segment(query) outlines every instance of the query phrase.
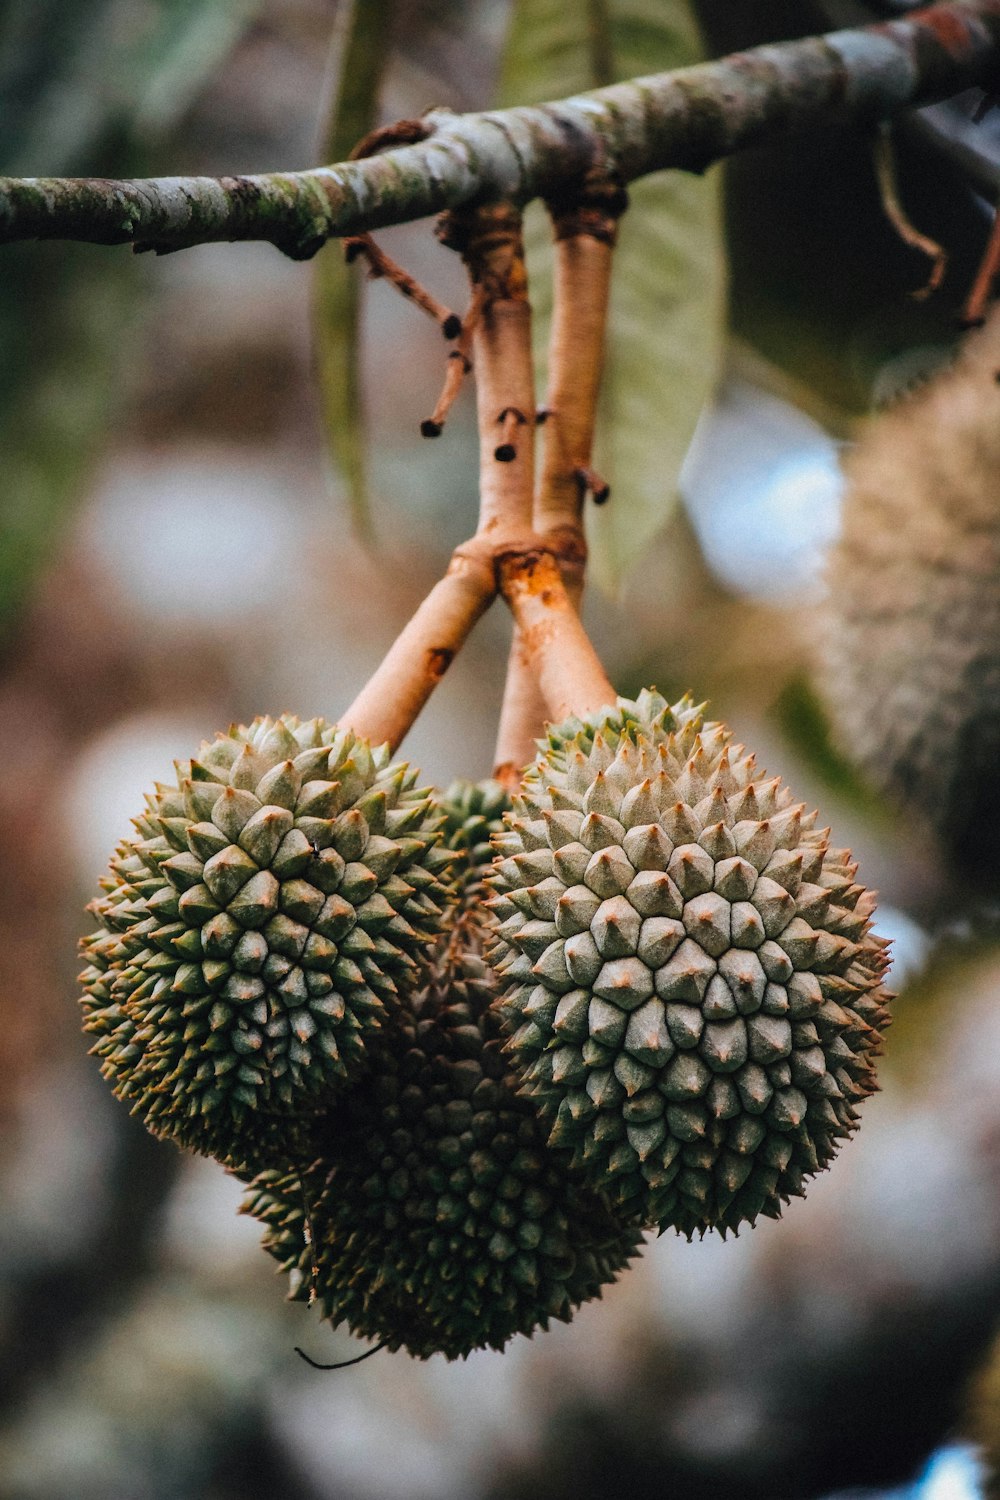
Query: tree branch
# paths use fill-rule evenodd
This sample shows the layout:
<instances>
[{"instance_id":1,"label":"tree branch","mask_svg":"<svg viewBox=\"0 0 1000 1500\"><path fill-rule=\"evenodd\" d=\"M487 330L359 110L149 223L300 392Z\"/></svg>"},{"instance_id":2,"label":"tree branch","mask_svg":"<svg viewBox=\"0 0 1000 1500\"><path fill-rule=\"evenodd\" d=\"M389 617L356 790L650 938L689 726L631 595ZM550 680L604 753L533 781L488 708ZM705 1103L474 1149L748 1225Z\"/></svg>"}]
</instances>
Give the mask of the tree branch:
<instances>
[{"instance_id":1,"label":"tree branch","mask_svg":"<svg viewBox=\"0 0 1000 1500\"><path fill-rule=\"evenodd\" d=\"M1000 72L1000 0L953 0L884 24L753 49L715 62L618 84L548 105L458 116L438 110L428 115L429 139L363 160L301 172L218 178L172 178L116 182L100 179L0 179L0 242L41 238L71 239L165 252L201 243L238 240L267 240L293 258L309 258L330 237L354 234L421 217L491 196L516 201L553 194L597 164L614 170L624 182L666 167L697 171L745 146L833 119L870 123L975 86L995 86Z\"/></svg>"}]
</instances>

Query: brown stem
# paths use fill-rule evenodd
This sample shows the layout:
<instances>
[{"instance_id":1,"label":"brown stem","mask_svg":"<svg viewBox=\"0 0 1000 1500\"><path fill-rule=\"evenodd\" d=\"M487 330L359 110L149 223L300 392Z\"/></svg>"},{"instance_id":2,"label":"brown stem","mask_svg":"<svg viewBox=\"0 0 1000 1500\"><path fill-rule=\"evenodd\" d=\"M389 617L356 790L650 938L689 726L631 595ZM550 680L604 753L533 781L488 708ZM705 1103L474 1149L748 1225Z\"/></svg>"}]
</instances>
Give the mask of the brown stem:
<instances>
[{"instance_id":1,"label":"brown stem","mask_svg":"<svg viewBox=\"0 0 1000 1500\"><path fill-rule=\"evenodd\" d=\"M405 297L430 316L440 327L445 338L452 339L458 336L461 328L461 319L440 302L381 248L368 233L344 239L344 251L348 264L361 256L366 260L371 279L384 279Z\"/></svg>"},{"instance_id":2,"label":"brown stem","mask_svg":"<svg viewBox=\"0 0 1000 1500\"><path fill-rule=\"evenodd\" d=\"M430 438L439 436L466 374L472 370L471 354L473 334L481 318L484 302L484 289L480 284L473 288L469 306L462 320L455 349L450 354L443 389L431 417L421 423L421 435Z\"/></svg>"},{"instance_id":3,"label":"brown stem","mask_svg":"<svg viewBox=\"0 0 1000 1500\"><path fill-rule=\"evenodd\" d=\"M456 550L447 574L425 599L376 672L341 719L341 724L376 742L399 744L472 628L497 594L496 546L523 539L530 533L534 465L533 442L527 434L515 444L512 456L497 458L498 439L506 436L502 423L533 429L534 396L530 338L530 316L518 210L507 204L490 204L447 217L439 232L444 242L461 251L473 282L473 305L479 314L471 325L481 450L480 513L476 537ZM523 413L532 413L530 425Z\"/></svg>"},{"instance_id":4,"label":"brown stem","mask_svg":"<svg viewBox=\"0 0 1000 1500\"><path fill-rule=\"evenodd\" d=\"M543 462L534 507L534 530L555 542L565 559L561 571L571 605L578 611L582 597L586 558L582 511L586 493L592 492L596 504L608 499L608 485L589 467L604 353L604 336L609 302L612 255L618 220L628 201L623 189L605 173L594 172L572 193L550 204L555 238L554 303L548 359L549 387L544 415ZM509 760L524 765L534 752L534 741L549 709L536 675L534 656L516 629L508 669L497 754L499 764Z\"/></svg>"},{"instance_id":5,"label":"brown stem","mask_svg":"<svg viewBox=\"0 0 1000 1500\"><path fill-rule=\"evenodd\" d=\"M980 325L984 320L995 282L1000 274L1000 209L996 213L986 249L961 317L962 324L968 327Z\"/></svg>"},{"instance_id":6,"label":"brown stem","mask_svg":"<svg viewBox=\"0 0 1000 1500\"><path fill-rule=\"evenodd\" d=\"M511 644L496 740L494 778L513 793L519 786L524 768L535 758L536 740L542 731L546 714L546 705L538 685L534 665L519 629L515 628Z\"/></svg>"},{"instance_id":7,"label":"brown stem","mask_svg":"<svg viewBox=\"0 0 1000 1500\"><path fill-rule=\"evenodd\" d=\"M530 317L519 211L504 203L444 216L439 231L445 242L462 251L474 288L473 306L479 308L472 332L480 448L480 501L479 536L490 539L495 547L512 538L524 538L531 530L534 482L535 406ZM513 790L519 780L520 770L534 755L534 739L542 727L543 707L516 634L511 649L494 759L496 778Z\"/></svg>"},{"instance_id":8,"label":"brown stem","mask_svg":"<svg viewBox=\"0 0 1000 1500\"><path fill-rule=\"evenodd\" d=\"M526 666L536 677L551 718L558 721L573 714L585 716L615 702L615 693L564 584L557 557L543 545L534 549L512 548L499 558L500 588L513 613L520 635Z\"/></svg>"},{"instance_id":9,"label":"brown stem","mask_svg":"<svg viewBox=\"0 0 1000 1500\"><path fill-rule=\"evenodd\" d=\"M884 122L878 127L873 144L873 158L878 188L883 212L903 242L926 256L932 263L927 282L910 294L915 300L924 301L938 288L944 276L947 265L947 253L941 245L918 230L909 219L903 206L899 194L891 127Z\"/></svg>"},{"instance_id":10,"label":"brown stem","mask_svg":"<svg viewBox=\"0 0 1000 1500\"><path fill-rule=\"evenodd\" d=\"M401 742L472 629L495 598L497 588L492 549L474 539L456 549L446 573L425 598L380 665L338 722L377 745L387 741L395 749Z\"/></svg>"},{"instance_id":11,"label":"brown stem","mask_svg":"<svg viewBox=\"0 0 1000 1500\"><path fill-rule=\"evenodd\" d=\"M582 533L583 488L577 473L589 470L602 363L610 286L612 244L583 232L555 241L554 304L549 353L549 381L540 490L535 507L535 527L539 531L568 526Z\"/></svg>"},{"instance_id":12,"label":"brown stem","mask_svg":"<svg viewBox=\"0 0 1000 1500\"><path fill-rule=\"evenodd\" d=\"M463 253L480 311L472 332L480 442L480 515L476 537L455 552L449 571L424 601L375 674L340 721L371 740L398 745L477 620L493 600L499 582L517 625L498 740L497 771L510 786L527 760L542 717L536 682L552 717L591 713L614 701L615 694L580 621L577 609L585 556L580 516L583 489L576 471L589 463L604 320L587 318L588 339L561 334L554 363L557 389L564 391L562 432L549 470L562 482L568 473L574 489L572 511L561 500L545 509L546 534L532 535L535 407L528 298L518 211L509 204L494 204L447 216L439 229L443 240ZM587 299L587 286L572 278L560 295ZM572 364L580 362L583 374L578 395L572 383ZM597 262L606 307L607 259ZM574 231L577 237L596 239L589 224ZM575 269L582 257L566 255L564 262Z\"/></svg>"},{"instance_id":13,"label":"brown stem","mask_svg":"<svg viewBox=\"0 0 1000 1500\"><path fill-rule=\"evenodd\" d=\"M520 211L512 204L501 202L443 215L438 232L444 243L461 252L482 308L472 333L472 361L475 369L480 453L480 508L477 534L494 542L530 532L534 474L533 416L535 407L527 280L524 266Z\"/></svg>"}]
</instances>

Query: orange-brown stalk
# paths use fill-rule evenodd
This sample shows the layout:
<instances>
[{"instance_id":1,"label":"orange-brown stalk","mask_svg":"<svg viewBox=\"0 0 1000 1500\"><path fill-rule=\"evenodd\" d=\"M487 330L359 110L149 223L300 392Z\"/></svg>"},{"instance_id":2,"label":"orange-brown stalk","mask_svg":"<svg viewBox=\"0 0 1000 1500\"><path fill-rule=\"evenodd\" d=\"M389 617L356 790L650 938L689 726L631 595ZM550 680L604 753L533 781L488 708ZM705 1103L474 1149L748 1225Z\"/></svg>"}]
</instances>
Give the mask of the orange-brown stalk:
<instances>
[{"instance_id":1,"label":"orange-brown stalk","mask_svg":"<svg viewBox=\"0 0 1000 1500\"><path fill-rule=\"evenodd\" d=\"M590 467L610 292L611 265L618 219L628 202L623 189L605 176L594 173L576 194L550 206L555 240L554 269L554 304L548 357L548 387L540 481L533 509L534 532L551 543L559 554L564 585L575 608L580 608L586 560L582 505L589 490L599 503L608 498L608 488ZM508 780L535 755L535 740L547 715L562 716L544 694L537 675L539 645L532 647L515 631L508 669L497 756ZM546 674L556 686L559 674Z\"/></svg>"},{"instance_id":2,"label":"orange-brown stalk","mask_svg":"<svg viewBox=\"0 0 1000 1500\"><path fill-rule=\"evenodd\" d=\"M530 340L530 318L518 211L508 204L493 204L447 216L441 232L445 242L461 250L470 272L476 316L470 321L472 357L475 365L481 453L479 525L474 539L455 550L447 574L427 596L382 663L340 722L373 740L398 746L477 620L491 604L497 590L495 559L500 546L524 544L530 537L535 448L530 431L515 442L513 456L496 458L504 434L504 411L535 412Z\"/></svg>"}]
</instances>

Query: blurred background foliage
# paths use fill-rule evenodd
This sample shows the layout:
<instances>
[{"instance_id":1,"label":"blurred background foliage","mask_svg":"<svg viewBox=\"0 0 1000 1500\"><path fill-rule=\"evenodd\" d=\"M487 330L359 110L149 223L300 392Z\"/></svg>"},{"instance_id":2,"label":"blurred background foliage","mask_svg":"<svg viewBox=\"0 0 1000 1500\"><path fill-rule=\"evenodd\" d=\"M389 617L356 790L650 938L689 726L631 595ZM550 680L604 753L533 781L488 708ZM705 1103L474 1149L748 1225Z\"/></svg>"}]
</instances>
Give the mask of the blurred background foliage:
<instances>
[{"instance_id":1,"label":"blurred background foliage","mask_svg":"<svg viewBox=\"0 0 1000 1500\"><path fill-rule=\"evenodd\" d=\"M224 1172L148 1139L106 1092L79 1038L72 953L82 905L147 786L216 727L266 711L336 714L372 668L474 520L476 459L469 392L435 445L416 436L444 375L441 335L385 287L346 273L332 244L309 270L257 245L204 247L158 261L83 245L6 247L0 284L0 870L0 1201L0 1492L14 1500L223 1500L231 1497L558 1500L653 1489L681 1500L792 1500L851 1495L946 1500L999 1493L996 1327L1000 1310L1000 952L988 903L959 902L930 836L874 798L834 746L812 683L825 549L838 532L841 451L863 417L946 356L989 223L983 196L1000 155L997 111L976 128L977 169L957 165L975 98L917 115L894 131L902 196L913 221L948 248L949 274L937 298L913 302L928 267L885 223L864 133L826 130L745 154L704 177L636 184L619 251L601 455L616 495L591 532L603 594L591 590L587 621L620 688L694 689L854 847L896 946L897 1024L860 1137L783 1220L726 1243L651 1242L641 1265L571 1325L456 1367L384 1354L343 1376L318 1377L293 1358L296 1341L322 1359L356 1352L283 1297ZM256 172L341 156L369 125L439 107L525 101L908 7L832 0L697 0L513 0L5 0L0 6L0 171L26 175ZM497 609L451 671L407 746L433 782L488 772L508 631ZM463 306L462 274L423 224L385 232L384 245L453 307ZM541 332L547 308L544 226L535 214L530 239Z\"/></svg>"}]
</instances>

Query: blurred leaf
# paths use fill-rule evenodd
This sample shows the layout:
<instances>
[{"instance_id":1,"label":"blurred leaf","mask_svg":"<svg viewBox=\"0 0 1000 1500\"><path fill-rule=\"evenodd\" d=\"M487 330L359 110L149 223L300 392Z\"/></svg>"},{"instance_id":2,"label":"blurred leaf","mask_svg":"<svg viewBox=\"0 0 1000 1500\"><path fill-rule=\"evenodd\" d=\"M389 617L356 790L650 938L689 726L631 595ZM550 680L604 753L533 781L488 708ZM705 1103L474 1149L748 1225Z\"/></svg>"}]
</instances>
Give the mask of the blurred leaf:
<instances>
[{"instance_id":1,"label":"blurred leaf","mask_svg":"<svg viewBox=\"0 0 1000 1500\"><path fill-rule=\"evenodd\" d=\"M371 534L360 362L360 272L346 265L339 241L329 242L317 258L314 285L313 337L324 430L334 460L343 477L354 524L363 535ZM388 56L397 0L344 0L333 45L337 61L335 98L321 150L324 163L344 161L356 143L374 127L377 117L378 97Z\"/></svg>"},{"instance_id":2,"label":"blurred leaf","mask_svg":"<svg viewBox=\"0 0 1000 1500\"><path fill-rule=\"evenodd\" d=\"M67 175L106 150L109 140L144 144L174 123L261 7L262 0L147 0L139 7L131 0L46 0L12 0L0 12L0 96L5 100L0 142L5 172L11 175Z\"/></svg>"},{"instance_id":3,"label":"blurred leaf","mask_svg":"<svg viewBox=\"0 0 1000 1500\"><path fill-rule=\"evenodd\" d=\"M89 247L68 258L63 247L22 245L5 248L2 255L3 289L0 296L0 449L4 455L0 497L0 638L6 635L40 568L59 545L66 518L80 488L84 471L97 455L114 401L120 354L127 348L139 306L137 268L130 257Z\"/></svg>"},{"instance_id":4,"label":"blurred leaf","mask_svg":"<svg viewBox=\"0 0 1000 1500\"><path fill-rule=\"evenodd\" d=\"M770 715L809 768L830 790L876 823L887 824L893 815L885 803L862 779L834 742L826 712L807 675L800 673L789 679L774 702Z\"/></svg>"},{"instance_id":5,"label":"blurred leaf","mask_svg":"<svg viewBox=\"0 0 1000 1500\"><path fill-rule=\"evenodd\" d=\"M263 0L159 0L156 22L134 46L127 66L128 92L123 102L134 133L162 132L174 123L190 105L203 82L223 60L262 7ZM130 0L130 10L134 11L134 0Z\"/></svg>"},{"instance_id":6,"label":"blurred leaf","mask_svg":"<svg viewBox=\"0 0 1000 1500\"><path fill-rule=\"evenodd\" d=\"M98 454L140 305L142 277L133 258L121 249L32 244L4 247L0 254L0 448L4 456L0 493L0 635L6 635L37 574L57 546L86 467ZM129 175L144 170L148 151L172 124L260 6L258 0L106 0L9 0L0 6L0 168L4 173Z\"/></svg>"},{"instance_id":7,"label":"blurred leaf","mask_svg":"<svg viewBox=\"0 0 1000 1500\"><path fill-rule=\"evenodd\" d=\"M630 185L631 208L622 220L616 254L607 355L594 464L613 486L610 504L588 516L592 574L606 589L613 589L666 521L676 500L675 480L699 415L717 380L725 322L725 275L721 236L718 169L701 178L679 172L662 173ZM557 98L611 81L687 65L702 55L696 27L686 0L596 0L574 5L558 0L516 0L503 66L500 104L511 105ZM547 217L535 207L527 215L527 248L532 279L536 345L541 359L551 312L551 251Z\"/></svg>"}]
</instances>

